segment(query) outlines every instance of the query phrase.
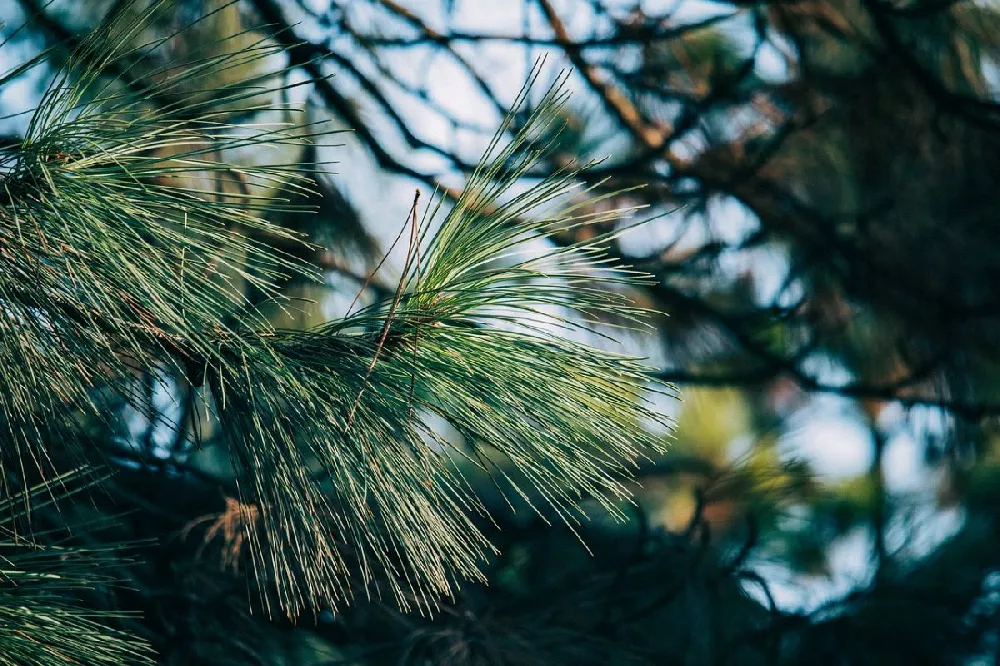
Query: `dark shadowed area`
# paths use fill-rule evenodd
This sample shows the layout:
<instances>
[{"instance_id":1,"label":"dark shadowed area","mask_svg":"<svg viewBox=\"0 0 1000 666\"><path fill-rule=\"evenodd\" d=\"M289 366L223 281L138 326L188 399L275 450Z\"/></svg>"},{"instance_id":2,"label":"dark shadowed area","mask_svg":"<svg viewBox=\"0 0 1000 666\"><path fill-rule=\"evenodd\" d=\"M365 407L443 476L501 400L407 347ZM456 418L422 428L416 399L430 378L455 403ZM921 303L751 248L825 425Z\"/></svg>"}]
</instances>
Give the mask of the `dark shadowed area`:
<instances>
[{"instance_id":1,"label":"dark shadowed area","mask_svg":"<svg viewBox=\"0 0 1000 666\"><path fill-rule=\"evenodd\" d=\"M648 0L1 0L0 87L0 499L0 665L98 664L372 666L672 665L697 666L996 664L1000 658L1000 4L993 0Z\"/></svg>"}]
</instances>

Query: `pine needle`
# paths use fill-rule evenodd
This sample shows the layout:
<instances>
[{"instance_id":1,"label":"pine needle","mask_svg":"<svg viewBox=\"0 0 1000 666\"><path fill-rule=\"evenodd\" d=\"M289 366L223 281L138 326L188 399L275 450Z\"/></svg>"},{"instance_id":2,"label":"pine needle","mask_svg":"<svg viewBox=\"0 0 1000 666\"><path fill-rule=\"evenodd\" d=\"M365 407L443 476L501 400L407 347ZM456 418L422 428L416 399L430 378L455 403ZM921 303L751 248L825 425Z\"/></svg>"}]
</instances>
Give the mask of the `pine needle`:
<instances>
[{"instance_id":1,"label":"pine needle","mask_svg":"<svg viewBox=\"0 0 1000 666\"><path fill-rule=\"evenodd\" d=\"M167 99L218 71L254 63L280 51L264 41L233 53L211 49L187 69L164 64L138 96L101 83L103 71L127 71L154 50L124 48L169 1L136 18L120 13L87 39L46 94L21 145L6 158L0 223L0 417L9 436L0 460L50 469L48 442L71 448L84 420L109 421L117 399L148 410L131 388L131 372L162 369L209 388L236 468L243 504L257 511L245 527L256 574L277 592L277 609L292 616L345 603L359 595L386 594L402 605L431 609L463 580L482 579L481 567L494 550L475 520L487 512L462 466L477 463L540 515L577 524L587 498L620 515L629 475L641 458L661 452L663 439L642 424L668 421L653 409L645 366L638 360L567 340L564 330L593 327L609 317L639 327L648 313L634 305L619 287L652 279L610 262L604 248L620 231L533 256L525 244L583 226L624 220L634 209L605 210L594 205L612 196L581 189L581 173L591 165L570 166L514 193L555 139L566 94L562 76L508 140L531 86L525 87L454 206L437 227L440 202L431 202L419 223L413 202L410 246L398 290L389 298L311 331L275 331L245 298L241 283L281 303L278 284L291 275L318 280L318 271L274 250L268 239L301 240L261 217L288 204L253 192L311 190L311 182L301 165L237 166L218 159L235 148L298 145L324 135L322 127L291 122L265 127L226 121L242 103L247 114L261 109L265 93L280 90L273 73L158 106L149 101ZM447 442L430 424L443 418L462 438Z\"/></svg>"},{"instance_id":2,"label":"pine needle","mask_svg":"<svg viewBox=\"0 0 1000 666\"><path fill-rule=\"evenodd\" d=\"M0 519L0 663L13 665L60 666L71 664L90 666L154 663L150 647L143 641L111 625L114 621L133 614L96 610L83 606L74 596L122 583L103 573L109 565L121 561L116 549L94 550L55 546L42 546L14 536L13 519ZM53 496L63 501L92 484L91 472L76 470L25 492L43 504ZM14 505L27 504L25 497L15 496L7 500Z\"/></svg>"}]
</instances>

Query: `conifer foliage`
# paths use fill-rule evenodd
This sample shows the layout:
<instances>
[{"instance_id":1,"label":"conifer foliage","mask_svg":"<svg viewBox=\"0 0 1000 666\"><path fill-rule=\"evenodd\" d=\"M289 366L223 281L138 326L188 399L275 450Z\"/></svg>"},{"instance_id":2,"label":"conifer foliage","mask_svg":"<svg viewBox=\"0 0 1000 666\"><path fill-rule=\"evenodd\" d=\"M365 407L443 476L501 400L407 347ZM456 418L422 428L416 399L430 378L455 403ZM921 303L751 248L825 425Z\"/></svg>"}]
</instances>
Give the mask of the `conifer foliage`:
<instances>
[{"instance_id":1,"label":"conifer foliage","mask_svg":"<svg viewBox=\"0 0 1000 666\"><path fill-rule=\"evenodd\" d=\"M290 193L308 193L313 186L307 164L238 164L226 155L326 140L332 132L319 122L259 124L240 117L261 111L278 88L302 85L268 77L235 80L206 94L191 94L212 74L281 55L282 48L263 38L235 50L211 48L182 68L161 55L169 38L147 38L149 26L172 2L163 0L138 13L122 7L82 42L43 96L24 138L4 152L0 215L0 360L0 414L4 427L2 505L15 523L31 525L32 497L58 503L72 501L74 484L99 483L102 473L66 472L93 455L93 424L112 424L123 401L141 414L152 409L133 388L137 373L152 372L160 381L187 382L218 421L232 458L254 569L270 611L296 617L376 592L405 607L430 608L464 579L476 579L493 546L476 525L488 512L466 475L478 469L491 475L511 501L574 525L585 517L582 501L594 501L616 514L627 500L625 481L636 462L661 450L663 437L649 435L649 422L668 423L653 407L645 368L639 360L568 340L565 330L617 324L640 325L646 313L628 300L622 287L646 278L607 259L608 235L557 247L540 257L526 245L584 224L615 223L636 211L593 206L603 196L578 190L585 165L571 166L515 191L556 136L566 93L561 79L536 101L526 122L515 122L530 96L526 87L456 202L416 197L402 231L407 257L398 287L386 297L310 331L280 330L269 324L259 305L293 306L279 288L289 278L320 280L319 270L281 248L307 242L269 219L272 212L290 209ZM101 553L36 548L12 523L0 527L12 555L0 554L0 663L135 663L147 657L142 647L72 601L74 592L104 585Z\"/></svg>"}]
</instances>

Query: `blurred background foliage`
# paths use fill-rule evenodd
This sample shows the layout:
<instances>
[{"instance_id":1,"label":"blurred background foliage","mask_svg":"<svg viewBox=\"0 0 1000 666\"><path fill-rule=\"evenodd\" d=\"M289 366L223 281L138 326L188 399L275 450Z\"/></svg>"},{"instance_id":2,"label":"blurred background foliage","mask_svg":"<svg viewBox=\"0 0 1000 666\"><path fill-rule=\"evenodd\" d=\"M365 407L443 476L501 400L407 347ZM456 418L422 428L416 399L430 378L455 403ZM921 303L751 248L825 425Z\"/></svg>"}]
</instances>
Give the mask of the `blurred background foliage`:
<instances>
[{"instance_id":1,"label":"blurred background foliage","mask_svg":"<svg viewBox=\"0 0 1000 666\"><path fill-rule=\"evenodd\" d=\"M87 549L120 542L151 543L119 572L127 588L91 595L86 603L138 612L122 617L122 628L150 640L163 664L994 664L1000 652L1000 226L1000 5L990 0L861 0L746 2L575 0L243 0L231 3L183 2L164 34L208 10L217 13L177 41L179 58L186 44L251 29L221 49L263 38L287 46L292 72L319 79L286 103L352 131L341 146L307 148L287 160L338 161L323 178L318 216L290 214L277 221L307 233L319 246L306 257L327 272L326 286L286 284L302 307L274 314L275 324L303 329L340 316L360 289L364 297L391 290L403 257L390 252L387 270L365 286L409 206L414 186L456 194L537 57L546 56L545 78L569 66L574 98L547 168L607 156L588 176L599 190L645 183L616 203L647 205L652 221L613 244L612 252L657 277L634 298L665 313L649 334L628 336L623 346L651 358L659 377L681 388L670 454L643 467L635 486L638 502L623 525L596 514L574 533L497 501L490 532L502 552L487 567L489 586L469 585L435 615L404 614L376 598L292 623L269 619L248 600L241 514L217 424L186 397L193 389L137 377L136 385L177 429L123 409L117 433L97 428L92 436L120 468L106 489L64 511L62 518L83 525L124 512L122 519L73 534ZM5 48L13 60L51 46L54 64L114 2L4 0L7 26L27 25ZM46 80L44 72L19 79L0 95L6 115L32 108ZM23 130L23 116L9 116L4 129L13 137ZM607 230L587 226L574 230L579 239Z\"/></svg>"}]
</instances>

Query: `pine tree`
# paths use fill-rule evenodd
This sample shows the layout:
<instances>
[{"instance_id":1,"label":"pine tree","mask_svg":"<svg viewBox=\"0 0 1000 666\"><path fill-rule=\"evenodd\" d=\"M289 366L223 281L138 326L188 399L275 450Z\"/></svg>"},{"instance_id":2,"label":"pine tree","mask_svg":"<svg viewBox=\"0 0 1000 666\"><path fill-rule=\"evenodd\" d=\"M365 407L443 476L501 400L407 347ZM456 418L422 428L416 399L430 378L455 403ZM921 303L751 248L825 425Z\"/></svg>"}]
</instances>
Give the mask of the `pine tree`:
<instances>
[{"instance_id":1,"label":"pine tree","mask_svg":"<svg viewBox=\"0 0 1000 666\"><path fill-rule=\"evenodd\" d=\"M85 490L99 489L116 463L102 444L122 428L123 410L152 421L159 413L147 392L135 390L142 377L165 387L185 386L189 406L221 432L234 472L233 528L250 550L254 583L267 613L297 618L377 594L402 607L431 611L466 580L482 580L482 566L495 550L481 525L491 511L471 479L487 475L510 504L579 526L591 505L623 517L631 469L664 447L650 423L670 424L653 406L654 394L670 389L651 385L641 361L571 340L566 331L640 326L649 313L629 301L624 288L647 277L609 260L605 249L636 210L594 205L616 196L578 188L589 165L569 165L525 188L515 188L557 139L566 95L561 77L522 115L532 88L527 86L455 202L417 192L400 234L407 256L398 285L336 320L304 330L279 329L264 312L297 307L280 287L290 280L319 282L301 234L272 221L279 213L309 213L297 201L314 196L317 175L299 163L242 163L229 157L250 151L261 156L331 138L327 124L290 116L275 94L305 84L266 75L217 77L281 55L283 47L245 31L234 35L238 49L207 43L180 56L150 29L172 4L158 0L139 12L127 2L81 42L45 92L24 135L4 149L0 214L0 358L0 417L4 422L0 587L0 664L139 664L151 658L147 647L83 601L113 584L117 552L82 548L59 526L42 526L33 518L43 506L71 507ZM526 245L595 223L614 231L534 255ZM283 120L267 125L243 119L267 107Z\"/></svg>"}]
</instances>

